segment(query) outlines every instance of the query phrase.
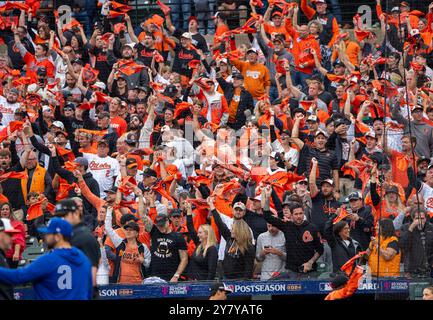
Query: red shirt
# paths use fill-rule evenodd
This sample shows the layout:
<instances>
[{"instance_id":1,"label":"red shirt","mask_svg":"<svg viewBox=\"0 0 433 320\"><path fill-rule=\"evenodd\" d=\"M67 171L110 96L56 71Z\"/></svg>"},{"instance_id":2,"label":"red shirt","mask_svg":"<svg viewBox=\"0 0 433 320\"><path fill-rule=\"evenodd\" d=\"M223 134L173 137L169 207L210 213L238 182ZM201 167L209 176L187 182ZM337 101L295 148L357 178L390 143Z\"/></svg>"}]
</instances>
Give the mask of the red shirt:
<instances>
[{"instance_id":1,"label":"red shirt","mask_svg":"<svg viewBox=\"0 0 433 320\"><path fill-rule=\"evenodd\" d=\"M117 116L110 118L111 122L111 126L116 132L119 138L120 137L127 131L127 125L126 121L122 118L118 116Z\"/></svg>"}]
</instances>

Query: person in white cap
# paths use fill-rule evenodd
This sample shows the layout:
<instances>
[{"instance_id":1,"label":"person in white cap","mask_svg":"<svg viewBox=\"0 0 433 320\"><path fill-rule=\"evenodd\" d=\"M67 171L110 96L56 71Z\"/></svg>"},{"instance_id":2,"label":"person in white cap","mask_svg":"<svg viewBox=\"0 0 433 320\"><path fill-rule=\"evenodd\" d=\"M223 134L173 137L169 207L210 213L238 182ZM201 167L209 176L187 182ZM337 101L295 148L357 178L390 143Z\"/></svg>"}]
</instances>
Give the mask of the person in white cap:
<instances>
[{"instance_id":1,"label":"person in white cap","mask_svg":"<svg viewBox=\"0 0 433 320\"><path fill-rule=\"evenodd\" d=\"M193 60L201 60L200 56L197 52L192 46L192 35L188 32L184 32L180 37L180 43L181 44L177 43L173 49L174 53L174 59L172 68L172 72L175 72L189 79L192 77L193 69L189 68L188 63Z\"/></svg>"},{"instance_id":2,"label":"person in white cap","mask_svg":"<svg viewBox=\"0 0 433 320\"><path fill-rule=\"evenodd\" d=\"M9 268L7 260L5 256L5 252L11 248L12 244L12 237L15 233L19 233L20 231L13 228L9 219L1 218L0 221L0 267ZM6 284L0 283L0 300L14 300L13 287Z\"/></svg>"},{"instance_id":3,"label":"person in white cap","mask_svg":"<svg viewBox=\"0 0 433 320\"><path fill-rule=\"evenodd\" d=\"M147 87L149 83L149 76L146 68L134 68L132 74L126 74L121 70L126 71L123 69L119 70L121 67L120 63L114 56L113 51L109 50L107 58L110 61L117 61L113 66L112 72L119 73L123 75L128 84L128 88L133 88L139 86ZM136 43L128 43L123 45L121 49L122 59L122 63L134 62L138 65L143 65L141 61L136 61L135 57L135 53ZM109 41L114 43L114 39L110 38Z\"/></svg>"}]
</instances>

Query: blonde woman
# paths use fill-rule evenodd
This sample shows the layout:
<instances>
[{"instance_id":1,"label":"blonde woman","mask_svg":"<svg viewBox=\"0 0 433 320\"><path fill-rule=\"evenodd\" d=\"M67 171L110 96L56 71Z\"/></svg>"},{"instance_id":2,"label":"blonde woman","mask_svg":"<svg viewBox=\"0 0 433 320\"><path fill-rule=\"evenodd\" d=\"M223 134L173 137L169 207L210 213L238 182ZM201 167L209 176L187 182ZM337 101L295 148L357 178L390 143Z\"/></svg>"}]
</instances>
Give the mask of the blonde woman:
<instances>
[{"instance_id":1,"label":"blonde woman","mask_svg":"<svg viewBox=\"0 0 433 320\"><path fill-rule=\"evenodd\" d=\"M218 228L219 232L226 241L223 264L223 274L225 279L251 279L253 274L254 261L255 257L255 249L253 244L252 233L247 223L242 218L238 219L234 217L231 229L223 222L218 211L215 209L213 197L209 197L208 202L213 217ZM233 210L245 210L245 204L238 202L233 205Z\"/></svg>"},{"instance_id":2,"label":"blonde woman","mask_svg":"<svg viewBox=\"0 0 433 320\"><path fill-rule=\"evenodd\" d=\"M189 234L196 246L194 252L190 258L186 271L187 276L191 280L214 280L215 278L218 258L217 243L216 237L214 231L211 226L207 224L203 224L199 227L197 233L194 226L191 203L186 202L185 207L187 211L187 226Z\"/></svg>"}]
</instances>

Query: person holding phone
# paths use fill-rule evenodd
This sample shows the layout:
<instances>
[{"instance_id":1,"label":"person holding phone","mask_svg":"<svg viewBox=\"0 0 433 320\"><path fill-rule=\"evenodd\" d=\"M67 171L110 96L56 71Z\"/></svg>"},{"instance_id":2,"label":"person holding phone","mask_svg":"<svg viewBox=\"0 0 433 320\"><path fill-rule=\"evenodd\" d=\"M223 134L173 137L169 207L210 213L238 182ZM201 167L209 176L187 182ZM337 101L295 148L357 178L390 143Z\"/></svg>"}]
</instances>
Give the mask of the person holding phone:
<instances>
[{"instance_id":1,"label":"person holding phone","mask_svg":"<svg viewBox=\"0 0 433 320\"><path fill-rule=\"evenodd\" d=\"M256 260L262 263L260 280L264 281L270 279L274 273L284 271L284 266L286 258L285 239L283 232L271 224L267 224L268 231L260 234L257 240Z\"/></svg>"}]
</instances>

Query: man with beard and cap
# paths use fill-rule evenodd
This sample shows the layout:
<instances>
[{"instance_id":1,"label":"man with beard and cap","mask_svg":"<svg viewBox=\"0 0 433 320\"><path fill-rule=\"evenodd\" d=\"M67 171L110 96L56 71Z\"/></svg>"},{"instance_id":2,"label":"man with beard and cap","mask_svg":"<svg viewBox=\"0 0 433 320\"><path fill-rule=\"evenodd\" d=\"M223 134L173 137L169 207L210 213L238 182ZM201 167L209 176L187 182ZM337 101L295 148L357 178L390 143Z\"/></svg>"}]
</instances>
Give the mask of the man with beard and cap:
<instances>
[{"instance_id":1,"label":"man with beard and cap","mask_svg":"<svg viewBox=\"0 0 433 320\"><path fill-rule=\"evenodd\" d=\"M143 213L145 212L140 212L141 218L145 227L145 231L149 233L151 238L151 255L150 276L155 276L170 282L177 282L185 269L187 265L188 261L187 245L182 235L177 232L173 232L170 226L169 219L166 214L157 214L153 223L149 216Z\"/></svg>"},{"instance_id":2,"label":"man with beard and cap","mask_svg":"<svg viewBox=\"0 0 433 320\"><path fill-rule=\"evenodd\" d=\"M304 173L309 174L311 170L311 160L313 157L317 159L319 170L319 175L316 183L319 184L325 179L332 178L335 184L335 191L339 193L339 173L340 167L338 164L337 158L334 151L329 150L326 145L328 138L327 134L322 130L320 129L316 132L314 140L314 146L309 146L300 139L299 138L299 127L301 122L304 118L304 115L300 113L296 115L294 125L292 131L292 141L300 148L299 165L296 172L300 175ZM304 166L300 165L304 163Z\"/></svg>"},{"instance_id":3,"label":"man with beard and cap","mask_svg":"<svg viewBox=\"0 0 433 320\"><path fill-rule=\"evenodd\" d=\"M372 209L369 205L365 205L361 196L359 192L355 191L350 194L347 199L349 203L348 211L351 213L348 217L350 229L350 236L360 244L362 251L367 249L371 239L371 232L374 220L372 213Z\"/></svg>"},{"instance_id":4,"label":"man with beard and cap","mask_svg":"<svg viewBox=\"0 0 433 320\"><path fill-rule=\"evenodd\" d=\"M217 76L217 80L221 88L224 92L224 96L228 104L228 119L227 124L231 129L237 130L244 126L247 118L249 116L253 113L252 106L253 108L253 99L250 93L245 89L244 84L244 76L240 73L237 72L232 74L233 83L231 83L224 80L220 73Z\"/></svg>"},{"instance_id":5,"label":"man with beard and cap","mask_svg":"<svg viewBox=\"0 0 433 320\"><path fill-rule=\"evenodd\" d=\"M12 269L0 267L0 283L11 285L19 285L32 282L36 300L92 300L93 292L91 263L84 253L71 245L72 231L72 226L68 221L54 216L49 222L47 227L39 229L40 233L44 234L44 240L50 252L41 256L33 262L24 268Z\"/></svg>"},{"instance_id":6,"label":"man with beard and cap","mask_svg":"<svg viewBox=\"0 0 433 320\"><path fill-rule=\"evenodd\" d=\"M0 111L3 117L1 123L4 127L8 126L11 121L15 120L15 115L14 117L15 111L16 111L20 108L20 104L18 101L19 93L18 89L14 88L12 88L8 91L4 92L5 96L0 95Z\"/></svg>"},{"instance_id":7,"label":"man with beard and cap","mask_svg":"<svg viewBox=\"0 0 433 320\"><path fill-rule=\"evenodd\" d=\"M206 54L209 53L209 49L206 40L203 36L199 31L198 26L198 20L195 16L190 16L188 20L188 31L191 35L192 39L192 45ZM169 13L166 17L166 24L169 31L174 37L179 38L185 31L181 29L177 29L172 23L171 18ZM211 19L208 20L209 28L212 28L213 23L215 22Z\"/></svg>"},{"instance_id":8,"label":"man with beard and cap","mask_svg":"<svg viewBox=\"0 0 433 320\"><path fill-rule=\"evenodd\" d=\"M120 71L121 66L117 60L114 56L113 51L109 50L107 59L109 63L113 63L113 69L117 71L117 69L127 82L129 88L133 88L137 86L141 86L146 87L149 85L149 78L147 68L136 69L134 73L130 74L126 74ZM122 58L122 63L134 63L138 65L143 65L141 61L135 61L134 56L135 43L127 43L122 46L121 51ZM114 34L109 40L109 42L114 41Z\"/></svg>"}]
</instances>

